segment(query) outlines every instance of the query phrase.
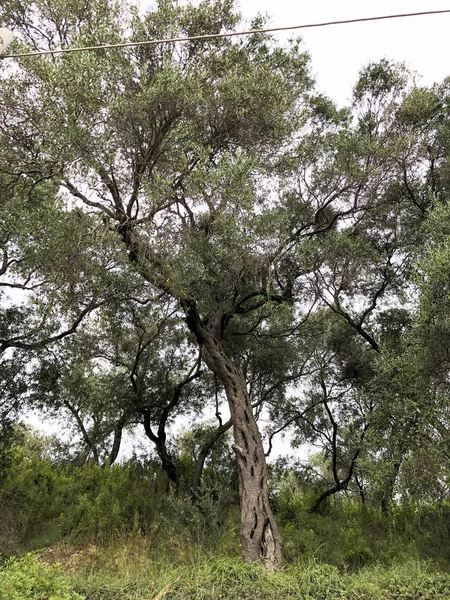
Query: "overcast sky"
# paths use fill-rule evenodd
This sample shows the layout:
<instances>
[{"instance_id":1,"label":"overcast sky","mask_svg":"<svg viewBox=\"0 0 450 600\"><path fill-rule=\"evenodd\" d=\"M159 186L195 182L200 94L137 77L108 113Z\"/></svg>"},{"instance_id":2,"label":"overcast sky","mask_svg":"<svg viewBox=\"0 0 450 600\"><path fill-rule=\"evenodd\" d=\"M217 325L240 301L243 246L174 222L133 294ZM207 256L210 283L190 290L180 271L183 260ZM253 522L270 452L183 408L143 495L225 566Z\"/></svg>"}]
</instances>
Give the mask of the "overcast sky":
<instances>
[{"instance_id":1,"label":"overcast sky","mask_svg":"<svg viewBox=\"0 0 450 600\"><path fill-rule=\"evenodd\" d=\"M305 43L305 49L311 53L313 71L320 90L340 104L346 103L362 66L384 57L398 61L403 61L422 76L421 82L426 85L439 81L450 75L450 12L449 14L424 16L363 23L330 26L321 28L297 31L294 35L300 35ZM442 0L379 0L375 2L366 2L362 0L317 0L313 1L289 0L240 0L239 5L245 17L250 18L258 13L268 13L271 26L285 26L393 14L450 9L450 2ZM291 33L276 34L281 41L291 37Z\"/></svg>"}]
</instances>

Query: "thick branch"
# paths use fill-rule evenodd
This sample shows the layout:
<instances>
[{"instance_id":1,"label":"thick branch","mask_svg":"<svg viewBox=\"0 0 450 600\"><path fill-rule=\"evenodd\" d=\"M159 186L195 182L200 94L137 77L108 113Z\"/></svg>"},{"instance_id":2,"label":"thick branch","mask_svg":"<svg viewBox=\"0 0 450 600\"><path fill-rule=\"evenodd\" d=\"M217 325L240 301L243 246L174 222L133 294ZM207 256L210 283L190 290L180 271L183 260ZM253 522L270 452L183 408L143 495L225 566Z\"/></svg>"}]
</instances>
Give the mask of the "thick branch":
<instances>
[{"instance_id":1,"label":"thick branch","mask_svg":"<svg viewBox=\"0 0 450 600\"><path fill-rule=\"evenodd\" d=\"M67 407L74 417L81 432L84 440L86 444L89 448L93 455L95 461L98 466L99 464L99 458L96 446L95 444L89 435L79 414L79 411L68 401L64 401L63 404Z\"/></svg>"},{"instance_id":2,"label":"thick branch","mask_svg":"<svg viewBox=\"0 0 450 600\"><path fill-rule=\"evenodd\" d=\"M48 337L36 342L25 342L21 341L27 336L23 336L7 339L0 339L0 354L4 352L7 348L13 347L26 350L40 349L52 343L60 340L76 332L78 327L86 315L100 306L103 303L99 302L98 303L94 303L83 309L73 323L71 327L57 335Z\"/></svg>"}]
</instances>

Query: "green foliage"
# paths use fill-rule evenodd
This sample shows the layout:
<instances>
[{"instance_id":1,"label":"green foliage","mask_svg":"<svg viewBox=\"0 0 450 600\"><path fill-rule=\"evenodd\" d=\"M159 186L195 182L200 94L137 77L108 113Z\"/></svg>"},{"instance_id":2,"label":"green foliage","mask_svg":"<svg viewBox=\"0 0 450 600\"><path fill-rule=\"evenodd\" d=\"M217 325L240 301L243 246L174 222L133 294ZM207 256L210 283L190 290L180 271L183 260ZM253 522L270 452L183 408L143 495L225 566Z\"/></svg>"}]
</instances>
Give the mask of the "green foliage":
<instances>
[{"instance_id":1,"label":"green foliage","mask_svg":"<svg viewBox=\"0 0 450 600\"><path fill-rule=\"evenodd\" d=\"M154 463L143 464L135 459L123 464L103 467L94 464L81 467L52 463L45 448L45 441L28 434L28 444L13 446L3 487L0 493L0 502L3 516L0 528L0 553L9 554L23 547L34 548L46 545L64 537L79 543L90 540L105 541L127 533L153 536L157 545L164 544L171 538L176 546L184 544L199 544L205 547L215 547L219 538L223 537L223 547L229 548L230 541L236 543L235 503L236 493L229 494L227 479L207 477L210 481L194 501L189 495L189 479L175 491L165 473Z\"/></svg>"},{"instance_id":2,"label":"green foliage","mask_svg":"<svg viewBox=\"0 0 450 600\"><path fill-rule=\"evenodd\" d=\"M9 451L9 469L5 475L0 493L0 503L4 517L3 526L0 530L0 552L7 553L18 549L26 538L36 535L46 528L48 532L51 528L50 523L63 507L63 501L61 495L61 478L57 469L53 466L49 451L49 440L39 436L29 431L24 430ZM49 535L52 540L55 535Z\"/></svg>"},{"instance_id":3,"label":"green foliage","mask_svg":"<svg viewBox=\"0 0 450 600\"><path fill-rule=\"evenodd\" d=\"M450 555L445 541L450 534L448 523L449 504L425 505L418 508L413 504L396 505L388 514L383 514L378 507L357 503L348 497L329 499L319 514L307 512L318 493L313 487L301 486L288 470L278 486L278 492L274 499L274 508L283 533L285 558L290 562L295 562L300 557L306 557L333 565L344 571L354 571L364 567L379 564L391 565L401 562L415 559L432 560L447 569L450 565Z\"/></svg>"},{"instance_id":4,"label":"green foliage","mask_svg":"<svg viewBox=\"0 0 450 600\"><path fill-rule=\"evenodd\" d=\"M221 552L232 557L236 554L238 531L238 511L235 492L230 495L229 480L206 475L207 484L195 499L190 498L188 489L173 490L163 472L151 463L144 465L134 460L125 464L102 468L96 465L75 468L63 465L55 466L45 455L45 444L29 436L28 446L18 446L15 450L1 498L2 508L1 550L5 555L24 547L42 547L64 538L78 544L91 542L109 544L128 535L151 541L152 551L165 560L187 561L201 551ZM344 571L380 563L390 565L404 558L432 559L446 568L450 565L447 540L450 536L449 504L416 507L413 503L395 507L385 516L377 508L356 504L347 498L329 500L318 515L307 513L318 492L314 485L299 482L291 470L282 474L273 498L274 508L284 536L284 553L289 564L308 558L333 565ZM14 524L14 532L7 531L7 523Z\"/></svg>"},{"instance_id":5,"label":"green foliage","mask_svg":"<svg viewBox=\"0 0 450 600\"><path fill-rule=\"evenodd\" d=\"M64 575L59 564L45 564L45 558L40 559L35 555L27 555L21 559L12 559L0 569L0 600L130 600L145 600L149 597L182 600L277 600L282 597L297 600L446 600L450 576L435 571L431 565L411 561L395 567L365 569L356 574L340 574L336 568L313 561L300 563L277 574L269 574L257 566L243 564L235 559L200 556L190 565L175 567L167 563L157 563L142 554L143 548L138 544L121 554L112 548L102 551L79 552L77 569Z\"/></svg>"},{"instance_id":6,"label":"green foliage","mask_svg":"<svg viewBox=\"0 0 450 600\"><path fill-rule=\"evenodd\" d=\"M28 434L25 443L22 435L12 447L14 459L6 471L9 493L14 493L16 517L23 524L22 537L16 541L15 552L25 547L45 547L39 555L29 555L7 562L0 571L0 598L23 600L74 600L82 597L91 600L145 600L150 597L183 600L273 600L283 597L301 600L408 600L413 599L446 600L450 582L448 574L437 571L436 564L448 571L450 564L448 542L449 506L397 506L385 516L377 509L355 503L350 497L329 501L319 515L306 512L317 490L302 483L287 470L281 478L273 497L275 510L285 539L284 550L287 565L281 573L269 574L258 566L243 564L237 559L238 525L238 507L226 504L204 491L204 495L194 501L181 489L177 492L171 488L165 475L151 463L145 466L136 461L104 468L93 465L76 468L50 464L51 445ZM216 478L215 490L226 497L228 490L221 490ZM2 503L9 498L4 491ZM56 563L62 563L66 575Z\"/></svg>"},{"instance_id":7,"label":"green foliage","mask_svg":"<svg viewBox=\"0 0 450 600\"><path fill-rule=\"evenodd\" d=\"M365 95L372 96L378 100L395 93L404 89L408 80L406 69L398 66L385 59L375 63L371 63L361 71L359 79L354 89L354 96L357 101L361 101Z\"/></svg>"},{"instance_id":8,"label":"green foliage","mask_svg":"<svg viewBox=\"0 0 450 600\"><path fill-rule=\"evenodd\" d=\"M38 560L37 555L28 554L19 559L11 559L0 568L0 600L82 600L84 597L74 592L68 580L64 575L60 565L47 565Z\"/></svg>"}]
</instances>

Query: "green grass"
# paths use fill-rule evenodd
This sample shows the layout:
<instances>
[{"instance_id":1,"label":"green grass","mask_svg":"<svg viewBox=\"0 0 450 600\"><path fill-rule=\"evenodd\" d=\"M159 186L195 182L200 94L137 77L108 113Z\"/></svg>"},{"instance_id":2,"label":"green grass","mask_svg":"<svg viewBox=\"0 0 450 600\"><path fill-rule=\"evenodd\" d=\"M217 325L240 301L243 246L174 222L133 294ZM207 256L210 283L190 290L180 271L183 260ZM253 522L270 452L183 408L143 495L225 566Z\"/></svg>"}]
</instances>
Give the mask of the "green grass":
<instances>
[{"instance_id":1,"label":"green grass","mask_svg":"<svg viewBox=\"0 0 450 600\"><path fill-rule=\"evenodd\" d=\"M92 572L84 582L74 581L74 588L89 600L142 600L163 598L167 600L278 600L282 598L300 600L448 600L450 592L450 575L432 571L428 564L410 563L387 569L377 567L364 569L356 573L342 574L334 567L313 562L290 567L278 573L268 573L256 565L247 565L235 559L205 557L196 564L178 567L159 568L153 577L151 571L144 577L131 577L125 578Z\"/></svg>"},{"instance_id":2,"label":"green grass","mask_svg":"<svg viewBox=\"0 0 450 600\"><path fill-rule=\"evenodd\" d=\"M277 600L281 599L304 600L448 600L450 596L450 574L439 571L433 563L410 560L388 567L377 565L366 567L354 572L340 571L337 567L306 559L287 566L279 573L268 573L259 566L244 564L237 558L208 555L194 547L183 555L175 554L170 562L152 548L151 540L140 537L128 537L108 546L91 545L81 548L62 543L54 547L7 562L0 571L0 600Z\"/></svg>"}]
</instances>

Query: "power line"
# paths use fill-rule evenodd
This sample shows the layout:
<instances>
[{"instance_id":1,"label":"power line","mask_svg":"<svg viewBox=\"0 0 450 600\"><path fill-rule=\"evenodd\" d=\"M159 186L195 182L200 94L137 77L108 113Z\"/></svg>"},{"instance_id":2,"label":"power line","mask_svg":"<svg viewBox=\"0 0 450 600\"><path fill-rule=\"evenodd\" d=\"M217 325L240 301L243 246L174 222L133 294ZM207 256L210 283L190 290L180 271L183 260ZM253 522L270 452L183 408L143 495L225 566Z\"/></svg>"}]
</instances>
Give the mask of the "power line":
<instances>
[{"instance_id":1,"label":"power line","mask_svg":"<svg viewBox=\"0 0 450 600\"><path fill-rule=\"evenodd\" d=\"M327 26L348 24L402 18L450 13L450 9L446 10L427 11L360 18L307 24L291 26L267 28L255 29L244 31L201 35L186 37L176 37L172 38L151 40L136 42L122 42L122 43L60 49L19 53L0 56L0 59L2 59L37 56L100 50L138 46L148 46L169 43L203 40L250 35L261 33L270 33L284 31L323 27Z\"/></svg>"}]
</instances>

